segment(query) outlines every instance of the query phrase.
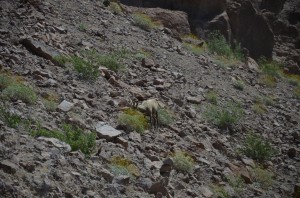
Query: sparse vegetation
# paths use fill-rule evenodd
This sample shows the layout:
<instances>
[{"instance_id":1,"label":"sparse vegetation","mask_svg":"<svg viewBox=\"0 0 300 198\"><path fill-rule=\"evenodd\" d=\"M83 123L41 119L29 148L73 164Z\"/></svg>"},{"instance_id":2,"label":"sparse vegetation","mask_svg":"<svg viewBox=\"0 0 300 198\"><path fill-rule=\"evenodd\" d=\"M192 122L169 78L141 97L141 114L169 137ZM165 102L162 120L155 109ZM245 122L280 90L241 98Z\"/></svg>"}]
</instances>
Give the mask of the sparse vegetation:
<instances>
[{"instance_id":1,"label":"sparse vegetation","mask_svg":"<svg viewBox=\"0 0 300 198\"><path fill-rule=\"evenodd\" d=\"M99 72L98 68L93 65L92 63L81 58L76 56L72 56L70 60L73 65L75 70L79 73L81 78L85 80L94 81L98 78L99 74Z\"/></svg>"},{"instance_id":2,"label":"sparse vegetation","mask_svg":"<svg viewBox=\"0 0 300 198\"><path fill-rule=\"evenodd\" d=\"M228 176L227 179L230 186L234 189L235 193L240 194L243 190L243 189L245 186L243 179L242 180L241 176L240 176L230 175L232 176Z\"/></svg>"},{"instance_id":3,"label":"sparse vegetation","mask_svg":"<svg viewBox=\"0 0 300 198\"><path fill-rule=\"evenodd\" d=\"M235 50L232 50L230 45L227 42L223 35L222 35L218 32L213 32L208 35L208 39L207 44L208 48L211 52L215 52L217 55L225 57L229 59L231 59L242 60L243 58L240 47L238 46L235 47Z\"/></svg>"},{"instance_id":4,"label":"sparse vegetation","mask_svg":"<svg viewBox=\"0 0 300 198\"><path fill-rule=\"evenodd\" d=\"M167 126L172 123L173 123L173 117L169 110L163 108L159 108L158 111L158 121L159 125L163 126Z\"/></svg>"},{"instance_id":5,"label":"sparse vegetation","mask_svg":"<svg viewBox=\"0 0 300 198\"><path fill-rule=\"evenodd\" d=\"M267 112L267 108L264 104L257 102L253 105L253 109L255 113L260 114L265 114L263 113Z\"/></svg>"},{"instance_id":6,"label":"sparse vegetation","mask_svg":"<svg viewBox=\"0 0 300 198\"><path fill-rule=\"evenodd\" d=\"M109 9L113 14L117 14L118 15L122 13L122 9L120 5L116 2L110 2Z\"/></svg>"},{"instance_id":7,"label":"sparse vegetation","mask_svg":"<svg viewBox=\"0 0 300 198\"><path fill-rule=\"evenodd\" d=\"M149 31L153 29L157 26L156 24L148 15L140 13L134 13L133 15L134 25L135 25L147 31Z\"/></svg>"},{"instance_id":8,"label":"sparse vegetation","mask_svg":"<svg viewBox=\"0 0 300 198\"><path fill-rule=\"evenodd\" d=\"M37 98L37 96L33 89L29 87L22 84L13 84L9 86L2 91L2 96L7 99L14 101L18 100L22 100L24 102L29 104L33 104L36 102Z\"/></svg>"},{"instance_id":9,"label":"sparse vegetation","mask_svg":"<svg viewBox=\"0 0 300 198\"><path fill-rule=\"evenodd\" d=\"M13 83L13 81L8 75L4 74L0 74L0 91L1 91L6 88Z\"/></svg>"},{"instance_id":10,"label":"sparse vegetation","mask_svg":"<svg viewBox=\"0 0 300 198\"><path fill-rule=\"evenodd\" d=\"M294 98L299 99L300 99L300 87L295 87L293 90L293 92Z\"/></svg>"},{"instance_id":11,"label":"sparse vegetation","mask_svg":"<svg viewBox=\"0 0 300 198\"><path fill-rule=\"evenodd\" d=\"M206 48L205 46L199 46L191 43L183 42L183 47L192 52L192 53L196 55L200 55L204 53L202 52L205 52Z\"/></svg>"},{"instance_id":12,"label":"sparse vegetation","mask_svg":"<svg viewBox=\"0 0 300 198\"><path fill-rule=\"evenodd\" d=\"M67 124L63 124L62 126L62 130L58 130L50 131L41 127L42 126L38 126L37 129L31 131L31 135L35 136L36 137L42 136L47 137L52 137L60 140L69 144L71 147L73 151L80 150L85 154L88 155L91 153L96 144L96 134L94 133L84 133L84 131L78 127L71 125Z\"/></svg>"},{"instance_id":13,"label":"sparse vegetation","mask_svg":"<svg viewBox=\"0 0 300 198\"><path fill-rule=\"evenodd\" d=\"M230 198L230 196L229 192L227 192L225 188L223 187L225 186L213 185L211 186L212 190L217 197L220 198L218 197L223 198Z\"/></svg>"},{"instance_id":14,"label":"sparse vegetation","mask_svg":"<svg viewBox=\"0 0 300 198\"><path fill-rule=\"evenodd\" d=\"M265 140L260 136L252 133L247 136L243 146L240 151L243 154L255 160L262 161L270 159L274 154L276 154L275 150L272 147L268 141Z\"/></svg>"},{"instance_id":15,"label":"sparse vegetation","mask_svg":"<svg viewBox=\"0 0 300 198\"><path fill-rule=\"evenodd\" d=\"M139 133L143 133L148 127L148 121L144 115L142 113L137 110L133 109L130 108L123 111L119 116L118 122L120 125L124 125L127 129L128 130L134 130Z\"/></svg>"},{"instance_id":16,"label":"sparse vegetation","mask_svg":"<svg viewBox=\"0 0 300 198\"><path fill-rule=\"evenodd\" d=\"M253 168L255 169L250 170L250 173L252 177L254 180L255 184L264 189L267 189L272 186L273 182L273 173L270 172L270 171L263 169L259 167Z\"/></svg>"},{"instance_id":17,"label":"sparse vegetation","mask_svg":"<svg viewBox=\"0 0 300 198\"><path fill-rule=\"evenodd\" d=\"M151 56L151 54L150 53L143 50L139 50L134 56L134 58L140 61L142 61L143 58L146 58Z\"/></svg>"},{"instance_id":18,"label":"sparse vegetation","mask_svg":"<svg viewBox=\"0 0 300 198\"><path fill-rule=\"evenodd\" d=\"M69 58L65 56L61 55L60 56L56 56L54 57L54 61L60 65L60 66L64 66L69 60Z\"/></svg>"},{"instance_id":19,"label":"sparse vegetation","mask_svg":"<svg viewBox=\"0 0 300 198\"><path fill-rule=\"evenodd\" d=\"M0 120L1 120L9 127L13 128L17 128L22 121L22 119L19 115L15 114L14 114L10 112L6 109L4 107L0 106Z\"/></svg>"},{"instance_id":20,"label":"sparse vegetation","mask_svg":"<svg viewBox=\"0 0 300 198\"><path fill-rule=\"evenodd\" d=\"M218 96L216 92L217 91L211 90L207 93L206 98L210 103L217 105L215 104L217 104Z\"/></svg>"},{"instance_id":21,"label":"sparse vegetation","mask_svg":"<svg viewBox=\"0 0 300 198\"><path fill-rule=\"evenodd\" d=\"M180 151L178 151L174 153L172 157L173 158L174 168L177 170L182 171L187 173L191 173L193 171L194 167L194 161L192 157L190 157L187 153Z\"/></svg>"},{"instance_id":22,"label":"sparse vegetation","mask_svg":"<svg viewBox=\"0 0 300 198\"><path fill-rule=\"evenodd\" d=\"M122 157L116 156L117 157L113 157L110 162L109 167L111 171L115 176L122 175L126 175L132 178L140 176L140 172L139 169L134 163L127 159Z\"/></svg>"},{"instance_id":23,"label":"sparse vegetation","mask_svg":"<svg viewBox=\"0 0 300 198\"><path fill-rule=\"evenodd\" d=\"M86 31L87 27L84 23L80 23L78 27L79 30L83 32Z\"/></svg>"},{"instance_id":24,"label":"sparse vegetation","mask_svg":"<svg viewBox=\"0 0 300 198\"><path fill-rule=\"evenodd\" d=\"M232 102L228 102L224 104L226 105L221 106L215 105L211 105L206 108L204 113L204 117L209 121L217 125L221 128L229 128L238 123L241 119L243 115L243 111L239 104L236 104Z\"/></svg>"},{"instance_id":25,"label":"sparse vegetation","mask_svg":"<svg viewBox=\"0 0 300 198\"><path fill-rule=\"evenodd\" d=\"M264 84L269 87L276 87L276 85L278 81L279 78L283 77L282 66L278 62L274 61L269 61L264 58L261 58L259 61L260 68L263 74L262 75L260 78L260 82L263 84Z\"/></svg>"},{"instance_id":26,"label":"sparse vegetation","mask_svg":"<svg viewBox=\"0 0 300 198\"><path fill-rule=\"evenodd\" d=\"M235 80L233 84L234 88L235 88L242 91L243 90L244 90L245 83L241 80L236 80L236 82Z\"/></svg>"}]
</instances>

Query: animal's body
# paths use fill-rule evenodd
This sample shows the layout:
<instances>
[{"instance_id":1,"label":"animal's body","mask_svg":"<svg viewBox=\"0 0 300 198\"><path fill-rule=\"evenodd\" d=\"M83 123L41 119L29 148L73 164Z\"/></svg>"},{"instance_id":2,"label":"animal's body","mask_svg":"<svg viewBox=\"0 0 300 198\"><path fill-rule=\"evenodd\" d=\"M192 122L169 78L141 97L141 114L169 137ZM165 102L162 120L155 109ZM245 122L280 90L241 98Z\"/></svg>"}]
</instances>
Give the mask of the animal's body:
<instances>
[{"instance_id":1,"label":"animal's body","mask_svg":"<svg viewBox=\"0 0 300 198\"><path fill-rule=\"evenodd\" d=\"M138 104L136 105L137 109L148 116L149 116L150 120L150 122L151 128L158 129L158 109L160 105L160 102L155 99L149 99L144 101L140 104Z\"/></svg>"}]
</instances>

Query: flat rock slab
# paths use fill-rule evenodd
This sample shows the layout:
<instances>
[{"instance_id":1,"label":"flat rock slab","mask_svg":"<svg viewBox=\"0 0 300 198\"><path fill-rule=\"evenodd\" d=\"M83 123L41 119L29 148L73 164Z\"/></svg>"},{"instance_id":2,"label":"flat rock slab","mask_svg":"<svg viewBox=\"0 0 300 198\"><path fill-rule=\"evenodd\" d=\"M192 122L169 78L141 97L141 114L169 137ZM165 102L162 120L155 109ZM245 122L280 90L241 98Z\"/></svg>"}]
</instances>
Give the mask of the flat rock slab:
<instances>
[{"instance_id":1,"label":"flat rock slab","mask_svg":"<svg viewBox=\"0 0 300 198\"><path fill-rule=\"evenodd\" d=\"M103 138L107 140L110 140L115 138L122 134L122 132L110 126L105 124L105 122L98 122L95 127L96 129L97 135L99 138Z\"/></svg>"},{"instance_id":2,"label":"flat rock slab","mask_svg":"<svg viewBox=\"0 0 300 198\"><path fill-rule=\"evenodd\" d=\"M35 54L48 60L54 61L54 57L60 55L60 53L53 48L47 45L40 41L37 41L31 38L26 38L22 40L21 39L21 43L30 51Z\"/></svg>"},{"instance_id":3,"label":"flat rock slab","mask_svg":"<svg viewBox=\"0 0 300 198\"><path fill-rule=\"evenodd\" d=\"M58 105L58 109L62 111L67 112L71 110L74 105L74 104L65 100L63 101Z\"/></svg>"},{"instance_id":4,"label":"flat rock slab","mask_svg":"<svg viewBox=\"0 0 300 198\"><path fill-rule=\"evenodd\" d=\"M0 162L0 169L9 174L13 174L17 172L16 171L18 170L18 167L16 165L9 161L6 160L2 160L4 161Z\"/></svg>"},{"instance_id":5,"label":"flat rock slab","mask_svg":"<svg viewBox=\"0 0 300 198\"><path fill-rule=\"evenodd\" d=\"M202 100L203 102L204 98L202 96L198 96L196 97L189 97L188 96L187 101L194 104L200 104Z\"/></svg>"}]
</instances>

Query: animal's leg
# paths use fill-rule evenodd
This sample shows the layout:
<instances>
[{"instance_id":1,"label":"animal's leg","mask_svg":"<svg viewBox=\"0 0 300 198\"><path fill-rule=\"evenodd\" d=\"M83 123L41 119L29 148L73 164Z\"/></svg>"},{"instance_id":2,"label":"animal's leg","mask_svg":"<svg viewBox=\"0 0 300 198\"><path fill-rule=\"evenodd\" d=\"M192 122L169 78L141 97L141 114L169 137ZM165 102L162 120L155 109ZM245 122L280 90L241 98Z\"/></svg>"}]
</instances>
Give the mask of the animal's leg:
<instances>
[{"instance_id":1,"label":"animal's leg","mask_svg":"<svg viewBox=\"0 0 300 198\"><path fill-rule=\"evenodd\" d=\"M153 116L151 111L149 115L151 116L149 116L150 118L150 127L153 128Z\"/></svg>"},{"instance_id":2,"label":"animal's leg","mask_svg":"<svg viewBox=\"0 0 300 198\"><path fill-rule=\"evenodd\" d=\"M155 114L156 119L155 120L156 129L158 129L158 111L156 111Z\"/></svg>"}]
</instances>

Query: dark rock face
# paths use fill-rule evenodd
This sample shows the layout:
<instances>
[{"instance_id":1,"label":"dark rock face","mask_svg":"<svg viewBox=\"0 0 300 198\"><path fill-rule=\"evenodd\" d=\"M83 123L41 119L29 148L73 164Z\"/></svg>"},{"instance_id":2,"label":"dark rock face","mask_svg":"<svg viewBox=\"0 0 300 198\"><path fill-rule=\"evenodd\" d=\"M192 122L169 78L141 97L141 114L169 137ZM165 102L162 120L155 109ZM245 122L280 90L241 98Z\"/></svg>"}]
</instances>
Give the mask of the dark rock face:
<instances>
[{"instance_id":1,"label":"dark rock face","mask_svg":"<svg viewBox=\"0 0 300 198\"><path fill-rule=\"evenodd\" d=\"M286 0L262 0L262 1L260 5L260 9L265 9L269 11L273 12L277 14L283 9L284 4Z\"/></svg>"},{"instance_id":2,"label":"dark rock face","mask_svg":"<svg viewBox=\"0 0 300 198\"><path fill-rule=\"evenodd\" d=\"M264 56L268 58L272 58L272 52L274 44L274 35L271 28L266 19L262 14L258 12L250 1L245 1L241 3L233 2L228 6L227 11L229 17L233 35L241 45L249 50L251 57L258 58Z\"/></svg>"}]
</instances>

